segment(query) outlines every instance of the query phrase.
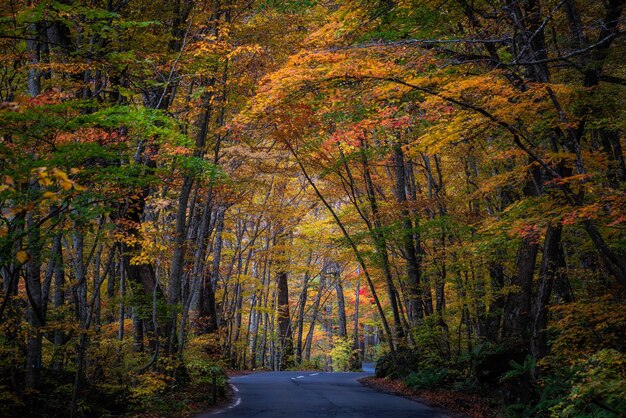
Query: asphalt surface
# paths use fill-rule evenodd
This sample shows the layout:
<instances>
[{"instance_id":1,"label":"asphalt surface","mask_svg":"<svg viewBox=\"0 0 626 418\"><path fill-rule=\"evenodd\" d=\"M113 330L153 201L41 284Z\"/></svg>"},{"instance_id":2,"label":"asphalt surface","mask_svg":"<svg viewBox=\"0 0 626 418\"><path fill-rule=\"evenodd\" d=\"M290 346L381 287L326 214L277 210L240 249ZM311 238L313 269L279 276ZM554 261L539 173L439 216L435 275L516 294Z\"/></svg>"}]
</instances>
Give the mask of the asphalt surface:
<instances>
[{"instance_id":1,"label":"asphalt surface","mask_svg":"<svg viewBox=\"0 0 626 418\"><path fill-rule=\"evenodd\" d=\"M198 418L259 417L273 418L288 417L308 418L327 417L347 418L356 417L383 417L404 418L447 417L444 412L405 398L375 391L361 385L357 379L374 374L371 365L364 365L364 372L359 373L301 372L267 372L234 377L230 379L236 394L233 404L223 409L199 416Z\"/></svg>"}]
</instances>

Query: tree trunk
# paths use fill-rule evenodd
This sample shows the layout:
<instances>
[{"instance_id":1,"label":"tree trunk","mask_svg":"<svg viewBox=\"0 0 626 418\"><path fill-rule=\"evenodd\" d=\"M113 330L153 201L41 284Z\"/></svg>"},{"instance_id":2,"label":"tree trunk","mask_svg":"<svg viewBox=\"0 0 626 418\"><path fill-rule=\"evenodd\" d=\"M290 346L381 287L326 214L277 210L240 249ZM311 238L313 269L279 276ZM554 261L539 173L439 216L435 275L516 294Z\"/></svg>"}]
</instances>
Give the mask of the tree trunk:
<instances>
[{"instance_id":1,"label":"tree trunk","mask_svg":"<svg viewBox=\"0 0 626 418\"><path fill-rule=\"evenodd\" d=\"M281 270L277 275L277 312L279 335L280 358L279 362L280 366L280 370L285 370L293 364L293 345L292 332L289 308L289 299L287 273Z\"/></svg>"},{"instance_id":2,"label":"tree trunk","mask_svg":"<svg viewBox=\"0 0 626 418\"><path fill-rule=\"evenodd\" d=\"M309 271L307 270L304 275L303 278L302 290L300 295L298 307L297 324L296 350L295 353L295 362L300 365L302 361L303 335L304 326L305 306L307 301L309 281ZM309 268L311 263L312 257L312 250L309 254L307 262L307 269Z\"/></svg>"},{"instance_id":3,"label":"tree trunk","mask_svg":"<svg viewBox=\"0 0 626 418\"><path fill-rule=\"evenodd\" d=\"M549 225L546 234L543 249L543 255L537 291L534 301L532 315L531 353L536 360L545 357L548 352L547 340L545 333L548 321L548 306L553 288L555 283L560 280L567 280L565 276L565 257L561 243L562 225L559 223L555 225Z\"/></svg>"},{"instance_id":4,"label":"tree trunk","mask_svg":"<svg viewBox=\"0 0 626 418\"><path fill-rule=\"evenodd\" d=\"M502 324L502 317L505 304L505 297L501 293L505 283L505 277L504 266L498 261L494 261L489 266L489 276L491 283L491 288L492 300L489 306L484 319L485 327L485 336L489 341L496 342L500 333L500 329Z\"/></svg>"},{"instance_id":5,"label":"tree trunk","mask_svg":"<svg viewBox=\"0 0 626 418\"><path fill-rule=\"evenodd\" d=\"M42 334L41 329L44 325L43 306L41 280L41 254L42 246L39 227L33 214L28 214L26 218L26 225L28 233L28 246L29 258L26 264L26 289L29 303L27 315L29 326L26 349L25 380L25 387L28 389L35 389L39 387L40 381L40 372L42 365Z\"/></svg>"},{"instance_id":6,"label":"tree trunk","mask_svg":"<svg viewBox=\"0 0 626 418\"><path fill-rule=\"evenodd\" d=\"M324 275L320 275L319 285L316 297L311 308L311 316L309 328L306 338L304 346L305 347L304 358L305 361L310 361L311 350L312 344L312 340L316 322L319 314L319 309L322 297L325 287L325 279Z\"/></svg>"},{"instance_id":7,"label":"tree trunk","mask_svg":"<svg viewBox=\"0 0 626 418\"><path fill-rule=\"evenodd\" d=\"M366 154L368 149L364 141L363 148L361 152L364 178L366 183L367 197L372 213L374 228L372 231L372 236L379 260L385 279L388 296L394 321L394 336L398 341L404 337L404 332L397 302L396 291L391 271L387 249L387 245L382 223L380 217L375 191Z\"/></svg>"},{"instance_id":8,"label":"tree trunk","mask_svg":"<svg viewBox=\"0 0 626 418\"><path fill-rule=\"evenodd\" d=\"M132 313L133 333L133 352L144 352L144 327L143 321L139 316L136 307L133 307Z\"/></svg>"},{"instance_id":9,"label":"tree trunk","mask_svg":"<svg viewBox=\"0 0 626 418\"><path fill-rule=\"evenodd\" d=\"M357 282L355 290L355 299L354 310L353 329L352 352L350 358L350 362L349 366L350 370L356 371L360 371L362 367L362 353L360 352L359 337L359 318L360 286L360 282Z\"/></svg>"},{"instance_id":10,"label":"tree trunk","mask_svg":"<svg viewBox=\"0 0 626 418\"><path fill-rule=\"evenodd\" d=\"M257 358L258 332L259 326L262 322L264 310L258 309L254 316L255 318L252 331L252 338L250 350L251 360L251 367L253 370L256 368ZM258 292L258 305L261 309L264 298L264 295L267 290L266 279L269 275L269 260L267 256L265 256L263 260L263 267L261 275L261 288ZM266 254L269 248L270 238L268 233L264 246L264 249ZM264 346L263 348L262 356L264 356ZM266 304L263 308L267 308Z\"/></svg>"},{"instance_id":11,"label":"tree trunk","mask_svg":"<svg viewBox=\"0 0 626 418\"><path fill-rule=\"evenodd\" d=\"M125 306L124 302L126 290L126 270L122 268L120 269L119 288L119 314L118 316L119 320L118 335L117 337L119 341L123 341L124 335Z\"/></svg>"},{"instance_id":12,"label":"tree trunk","mask_svg":"<svg viewBox=\"0 0 626 418\"><path fill-rule=\"evenodd\" d=\"M406 190L407 186L405 170L406 168L402 148L400 143L396 142L393 147L394 151L395 181L396 179L395 189L396 199L400 207L402 222L402 239L407 265L407 272L409 287L409 318L414 326L423 318L422 297L420 278L420 254L416 251L414 239L414 230L407 204Z\"/></svg>"},{"instance_id":13,"label":"tree trunk","mask_svg":"<svg viewBox=\"0 0 626 418\"><path fill-rule=\"evenodd\" d=\"M337 306L338 326L338 330L337 335L341 338L347 338L347 322L345 308L345 301L343 289L343 286L341 282L341 278L337 275L335 283L335 289L337 297Z\"/></svg>"},{"instance_id":14,"label":"tree trunk","mask_svg":"<svg viewBox=\"0 0 626 418\"><path fill-rule=\"evenodd\" d=\"M539 249L537 232L532 232L521 238L516 257L516 273L511 279L511 285L517 287L517 290L508 294L504 309L504 315L503 336L523 344L528 342L531 313L531 302L533 283L533 279L538 249ZM542 191L542 179L541 172L537 167L529 170L523 192L525 197L538 197Z\"/></svg>"},{"instance_id":15,"label":"tree trunk","mask_svg":"<svg viewBox=\"0 0 626 418\"><path fill-rule=\"evenodd\" d=\"M166 332L168 336L168 342L167 349L170 354L174 353L177 344L176 337L176 320L179 310L172 308L180 302L182 289L182 279L186 246L187 224L187 210L192 188L194 181L193 177L188 175L184 177L178 201L178 207L175 224L172 261L168 285L168 293L167 300L168 304L172 309L172 313L166 327Z\"/></svg>"},{"instance_id":16,"label":"tree trunk","mask_svg":"<svg viewBox=\"0 0 626 418\"><path fill-rule=\"evenodd\" d=\"M516 266L517 274L511 278L511 285L515 286L519 289L509 294L506 302L504 314L504 336L511 338L516 341L527 341L530 317L533 278L539 245L533 241L535 238L522 238L518 250L516 258Z\"/></svg>"},{"instance_id":17,"label":"tree trunk","mask_svg":"<svg viewBox=\"0 0 626 418\"><path fill-rule=\"evenodd\" d=\"M56 258L54 261L54 283L53 306L55 310L62 308L65 302L65 276L63 255L62 248L62 234L59 234L55 237L53 246L55 250ZM55 328L53 340L55 349L54 351L52 368L56 370L62 370L63 366L63 358L61 354L62 347L65 343L65 336L64 332Z\"/></svg>"}]
</instances>

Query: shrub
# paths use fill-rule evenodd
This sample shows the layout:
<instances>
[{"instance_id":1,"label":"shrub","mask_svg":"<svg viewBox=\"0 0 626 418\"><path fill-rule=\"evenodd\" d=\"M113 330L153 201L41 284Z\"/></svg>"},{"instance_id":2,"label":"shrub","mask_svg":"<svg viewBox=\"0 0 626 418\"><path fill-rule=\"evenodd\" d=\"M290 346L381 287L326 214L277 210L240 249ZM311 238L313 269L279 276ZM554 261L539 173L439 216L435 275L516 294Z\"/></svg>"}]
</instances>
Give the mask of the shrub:
<instances>
[{"instance_id":1,"label":"shrub","mask_svg":"<svg viewBox=\"0 0 626 418\"><path fill-rule=\"evenodd\" d=\"M336 337L333 342L333 347L330 354L333 371L350 371L355 369L351 366L354 362L352 361L355 354L359 355L352 349L352 342L347 338Z\"/></svg>"},{"instance_id":2,"label":"shrub","mask_svg":"<svg viewBox=\"0 0 626 418\"><path fill-rule=\"evenodd\" d=\"M559 402L550 408L553 417L577 417L581 416L596 417L605 417L624 416L626 412L626 355L613 349L605 349L599 351L577 367L572 379L572 387L568 394Z\"/></svg>"},{"instance_id":3,"label":"shrub","mask_svg":"<svg viewBox=\"0 0 626 418\"><path fill-rule=\"evenodd\" d=\"M395 353L395 361L394 356L390 353L387 353L377 360L376 365L376 377L383 377L400 378L408 376L412 371L418 371L420 359L415 349L407 348L398 348Z\"/></svg>"},{"instance_id":4,"label":"shrub","mask_svg":"<svg viewBox=\"0 0 626 418\"><path fill-rule=\"evenodd\" d=\"M407 386L414 389L431 389L442 386L448 376L448 370L444 368L424 368L420 370L412 373L403 380Z\"/></svg>"},{"instance_id":5,"label":"shrub","mask_svg":"<svg viewBox=\"0 0 626 418\"><path fill-rule=\"evenodd\" d=\"M161 394L165 391L169 384L172 383L173 379L165 374L154 372L148 372L137 376L137 381L130 391L130 401L137 406L139 410L146 411L151 411L159 399Z\"/></svg>"}]
</instances>

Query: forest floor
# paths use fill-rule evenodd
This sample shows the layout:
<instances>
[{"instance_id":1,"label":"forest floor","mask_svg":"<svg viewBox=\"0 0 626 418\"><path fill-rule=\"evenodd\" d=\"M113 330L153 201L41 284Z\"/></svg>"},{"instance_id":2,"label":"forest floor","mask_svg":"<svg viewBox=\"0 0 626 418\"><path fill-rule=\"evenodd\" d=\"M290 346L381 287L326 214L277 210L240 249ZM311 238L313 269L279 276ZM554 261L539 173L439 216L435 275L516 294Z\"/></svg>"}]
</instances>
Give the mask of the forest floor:
<instances>
[{"instance_id":1,"label":"forest floor","mask_svg":"<svg viewBox=\"0 0 626 418\"><path fill-rule=\"evenodd\" d=\"M380 391L408 398L425 404L429 406L445 409L452 413L452 417L457 418L494 418L500 416L500 410L496 396L486 396L483 394L473 394L449 390L417 390L407 387L402 381L383 378L377 378L372 376L359 379L360 383L367 387Z\"/></svg>"}]
</instances>

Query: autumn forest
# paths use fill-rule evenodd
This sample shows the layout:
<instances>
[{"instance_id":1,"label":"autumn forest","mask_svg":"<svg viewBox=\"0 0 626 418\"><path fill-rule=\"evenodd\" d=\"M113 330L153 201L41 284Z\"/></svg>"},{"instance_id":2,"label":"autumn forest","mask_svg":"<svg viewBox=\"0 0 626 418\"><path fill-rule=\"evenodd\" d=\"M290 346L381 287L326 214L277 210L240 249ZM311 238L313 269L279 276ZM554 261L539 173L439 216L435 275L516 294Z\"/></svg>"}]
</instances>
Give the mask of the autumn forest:
<instances>
[{"instance_id":1,"label":"autumn forest","mask_svg":"<svg viewBox=\"0 0 626 418\"><path fill-rule=\"evenodd\" d=\"M546 417L622 417L626 415L626 168L624 148L626 82L624 0L162 0L2 0L0 14L0 416L192 416L229 397L228 374L246 370L360 370L362 362L376 362L376 378L410 389L481 398L488 408L469 416Z\"/></svg>"}]
</instances>

